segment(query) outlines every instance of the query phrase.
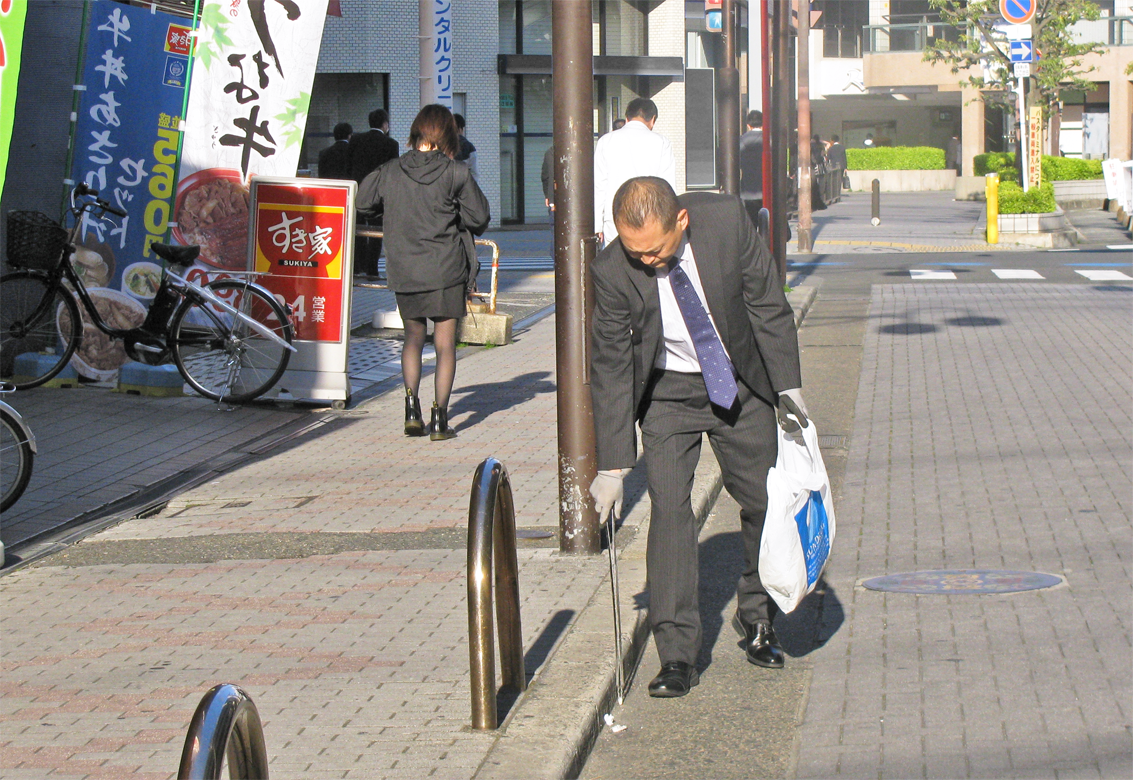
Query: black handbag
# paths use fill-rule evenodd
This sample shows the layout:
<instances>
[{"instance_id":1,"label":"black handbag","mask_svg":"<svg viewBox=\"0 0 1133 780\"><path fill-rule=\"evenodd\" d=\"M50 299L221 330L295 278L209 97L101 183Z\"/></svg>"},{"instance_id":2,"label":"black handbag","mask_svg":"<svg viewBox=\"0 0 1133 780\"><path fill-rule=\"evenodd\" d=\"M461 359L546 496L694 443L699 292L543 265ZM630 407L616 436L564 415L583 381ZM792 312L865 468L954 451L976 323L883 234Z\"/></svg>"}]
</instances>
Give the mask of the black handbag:
<instances>
[{"instance_id":1,"label":"black handbag","mask_svg":"<svg viewBox=\"0 0 1133 780\"><path fill-rule=\"evenodd\" d=\"M843 170L842 185L842 189L850 189L851 187L850 179L847 171Z\"/></svg>"}]
</instances>

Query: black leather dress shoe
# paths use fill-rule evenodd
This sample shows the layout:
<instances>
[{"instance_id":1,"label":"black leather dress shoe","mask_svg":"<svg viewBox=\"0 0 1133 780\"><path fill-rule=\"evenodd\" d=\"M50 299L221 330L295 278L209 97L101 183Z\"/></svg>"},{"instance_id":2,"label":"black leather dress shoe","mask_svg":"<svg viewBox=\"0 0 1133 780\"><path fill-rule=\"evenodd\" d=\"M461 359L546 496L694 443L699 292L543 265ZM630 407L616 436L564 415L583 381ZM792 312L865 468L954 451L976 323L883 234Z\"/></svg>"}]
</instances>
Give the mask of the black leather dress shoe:
<instances>
[{"instance_id":1,"label":"black leather dress shoe","mask_svg":"<svg viewBox=\"0 0 1133 780\"><path fill-rule=\"evenodd\" d=\"M783 668L785 657L781 646L770 624L762 621L751 624L746 622L737 611L733 618L733 626L737 632L744 637L744 646L747 659L750 663L767 668Z\"/></svg>"},{"instance_id":2,"label":"black leather dress shoe","mask_svg":"<svg viewBox=\"0 0 1133 780\"><path fill-rule=\"evenodd\" d=\"M651 697L664 698L670 698L684 696L699 682L699 675L694 665L677 661L663 664L660 673L649 683L648 692Z\"/></svg>"}]
</instances>

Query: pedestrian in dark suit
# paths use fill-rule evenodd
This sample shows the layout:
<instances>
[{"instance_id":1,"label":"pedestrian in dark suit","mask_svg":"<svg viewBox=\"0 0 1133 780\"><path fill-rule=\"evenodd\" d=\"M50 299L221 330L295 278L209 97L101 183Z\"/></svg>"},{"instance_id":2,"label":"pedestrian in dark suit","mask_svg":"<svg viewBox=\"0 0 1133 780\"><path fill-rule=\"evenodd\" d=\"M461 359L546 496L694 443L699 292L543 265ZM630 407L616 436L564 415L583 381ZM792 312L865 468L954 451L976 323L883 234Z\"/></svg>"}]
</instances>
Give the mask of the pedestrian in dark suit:
<instances>
[{"instance_id":1,"label":"pedestrian in dark suit","mask_svg":"<svg viewBox=\"0 0 1133 780\"><path fill-rule=\"evenodd\" d=\"M722 470L724 486L739 504L745 557L733 625L744 637L749 662L774 669L784 666L783 652L771 626L777 608L759 579L758 556L767 503L766 478L777 454L776 406L783 425L792 426L787 411L807 425L795 324L775 264L737 198L711 193L689 193L678 198L668 183L652 176L627 180L615 194L613 212L619 238L598 255L592 266L595 300L592 331L591 380L599 472L590 489L600 518L620 509L623 477L637 462L634 422L640 423L652 510L647 549L650 622L663 669L648 686L651 697L684 696L700 680L695 666L702 641L697 591L698 573L697 527L689 496L703 436L706 432Z\"/></svg>"},{"instance_id":2,"label":"pedestrian in dark suit","mask_svg":"<svg viewBox=\"0 0 1133 780\"><path fill-rule=\"evenodd\" d=\"M352 127L349 123L340 122L333 129L334 143L321 151L318 157L318 174L320 178L329 179L352 179L351 172L349 146L348 142L353 132Z\"/></svg>"},{"instance_id":3,"label":"pedestrian in dark suit","mask_svg":"<svg viewBox=\"0 0 1133 780\"><path fill-rule=\"evenodd\" d=\"M739 160L741 180L741 199L754 225L758 225L758 212L763 206L763 183L762 179L763 161L763 116L761 111L753 110L748 113L745 122L747 129L740 139L739 146Z\"/></svg>"},{"instance_id":4,"label":"pedestrian in dark suit","mask_svg":"<svg viewBox=\"0 0 1133 780\"><path fill-rule=\"evenodd\" d=\"M369 114L368 120L371 129L367 133L356 134L350 139L349 146L351 178L360 183L373 171L388 161L399 158L400 152L399 144L389 136L390 122L388 112L383 109L376 109ZM355 272L363 274L370 278L377 279L382 245L382 240L375 238L360 238L355 243ZM382 229L381 216L364 221L365 226L377 229Z\"/></svg>"}]
</instances>

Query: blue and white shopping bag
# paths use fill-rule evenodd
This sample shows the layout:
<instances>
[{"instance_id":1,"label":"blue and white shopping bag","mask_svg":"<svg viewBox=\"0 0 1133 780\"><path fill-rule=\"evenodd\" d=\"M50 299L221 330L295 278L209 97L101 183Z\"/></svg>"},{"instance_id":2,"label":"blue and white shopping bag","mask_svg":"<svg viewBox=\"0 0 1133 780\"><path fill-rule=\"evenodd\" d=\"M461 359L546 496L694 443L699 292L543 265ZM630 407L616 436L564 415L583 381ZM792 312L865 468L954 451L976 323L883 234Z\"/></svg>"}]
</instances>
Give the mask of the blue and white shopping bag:
<instances>
[{"instance_id":1,"label":"blue and white shopping bag","mask_svg":"<svg viewBox=\"0 0 1133 780\"><path fill-rule=\"evenodd\" d=\"M835 535L835 515L830 493L829 479L818 446L818 434L812 420L807 427L793 435L778 427L778 453L775 467L770 469L767 480L768 504L759 555L759 572L762 583L783 612L790 613L814 587L828 560Z\"/></svg>"}]
</instances>

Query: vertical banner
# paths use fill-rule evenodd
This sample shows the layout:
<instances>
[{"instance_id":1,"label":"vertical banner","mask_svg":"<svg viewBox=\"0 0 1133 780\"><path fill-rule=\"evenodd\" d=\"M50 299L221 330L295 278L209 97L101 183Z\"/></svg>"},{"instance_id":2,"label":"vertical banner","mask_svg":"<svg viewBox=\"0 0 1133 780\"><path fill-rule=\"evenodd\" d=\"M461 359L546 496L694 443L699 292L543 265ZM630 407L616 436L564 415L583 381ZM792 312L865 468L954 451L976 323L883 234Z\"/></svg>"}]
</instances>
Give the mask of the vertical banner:
<instances>
[{"instance_id":1,"label":"vertical banner","mask_svg":"<svg viewBox=\"0 0 1133 780\"><path fill-rule=\"evenodd\" d=\"M1028 174L1029 186L1036 187L1041 184L1041 163L1043 143L1043 111L1041 106L1031 106L1028 112L1028 159L1029 165Z\"/></svg>"},{"instance_id":2,"label":"vertical banner","mask_svg":"<svg viewBox=\"0 0 1133 780\"><path fill-rule=\"evenodd\" d=\"M452 16L451 10L453 0L419 0L420 78L420 106L437 103L453 109Z\"/></svg>"},{"instance_id":3,"label":"vertical banner","mask_svg":"<svg viewBox=\"0 0 1133 780\"><path fill-rule=\"evenodd\" d=\"M19 76L24 26L27 8L26 0L0 0L0 191L3 190L13 124L14 110Z\"/></svg>"},{"instance_id":4,"label":"vertical banner","mask_svg":"<svg viewBox=\"0 0 1133 780\"><path fill-rule=\"evenodd\" d=\"M355 181L344 181L255 176L251 182L252 242L250 258L254 270L263 275L258 282L291 307L296 352L280 384L295 397L319 400L347 400L350 390L347 369L352 282L351 261L353 254Z\"/></svg>"},{"instance_id":5,"label":"vertical banner","mask_svg":"<svg viewBox=\"0 0 1133 780\"><path fill-rule=\"evenodd\" d=\"M177 126L187 84L189 27L180 17L104 0L91 2L79 106L75 121L71 176L99 191L101 197L127 212L127 217L100 219L86 215L73 263L106 320L122 327L141 323L157 289L161 267L148 249L151 241L163 241L169 228L178 142ZM112 381L127 357L121 343L102 338L91 326L72 362L79 374L100 381Z\"/></svg>"},{"instance_id":6,"label":"vertical banner","mask_svg":"<svg viewBox=\"0 0 1133 780\"><path fill-rule=\"evenodd\" d=\"M197 280L247 268L249 224L249 180L251 176L295 176L327 8L327 0L203 0L196 43L179 178L174 209L174 238L178 243L201 245L200 259L189 276Z\"/></svg>"}]
</instances>

